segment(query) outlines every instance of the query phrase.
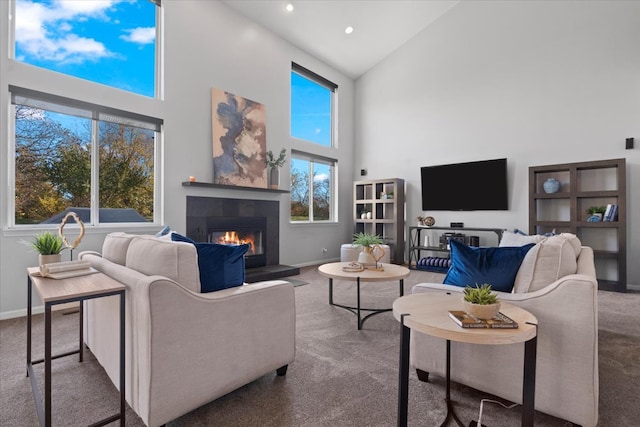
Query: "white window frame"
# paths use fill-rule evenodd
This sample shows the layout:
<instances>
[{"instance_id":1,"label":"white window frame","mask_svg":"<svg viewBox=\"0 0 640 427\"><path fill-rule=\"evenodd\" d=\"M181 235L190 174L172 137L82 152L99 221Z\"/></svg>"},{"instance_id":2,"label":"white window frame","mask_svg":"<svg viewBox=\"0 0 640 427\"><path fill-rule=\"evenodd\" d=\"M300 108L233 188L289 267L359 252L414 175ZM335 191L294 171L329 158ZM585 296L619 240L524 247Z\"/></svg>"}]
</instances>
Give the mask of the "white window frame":
<instances>
[{"instance_id":1,"label":"white window frame","mask_svg":"<svg viewBox=\"0 0 640 427\"><path fill-rule=\"evenodd\" d=\"M336 196L337 192L337 176L338 160L304 152L293 149L291 151L291 158L303 160L309 162L308 176L309 180L307 184L308 185L309 209L309 216L306 221L300 220L294 222L291 218L291 209L289 209L290 219L290 224L307 224L311 223L320 224L335 223L337 220L338 205ZM329 219L325 220L313 220L313 165L317 163L323 164L329 166L331 171L330 178L329 211Z\"/></svg>"},{"instance_id":2,"label":"white window frame","mask_svg":"<svg viewBox=\"0 0 640 427\"><path fill-rule=\"evenodd\" d=\"M91 163L91 183L90 222L84 225L91 227L107 228L138 227L148 225L156 226L162 223L163 216L161 211L162 153L162 133L163 120L151 117L58 96L9 85L9 91L13 100L17 97L56 106L85 110L91 116L91 140L92 144ZM111 121L104 118L110 116L115 116L132 122L143 123L149 126L153 126L155 131L154 140L154 200L153 204L154 216L152 222L118 223L99 223L99 202L98 139L98 125L100 121ZM7 207L8 229L32 229L51 228L41 224L15 224L15 105L12 101L9 110L8 129L9 133L8 156L9 186Z\"/></svg>"}]
</instances>

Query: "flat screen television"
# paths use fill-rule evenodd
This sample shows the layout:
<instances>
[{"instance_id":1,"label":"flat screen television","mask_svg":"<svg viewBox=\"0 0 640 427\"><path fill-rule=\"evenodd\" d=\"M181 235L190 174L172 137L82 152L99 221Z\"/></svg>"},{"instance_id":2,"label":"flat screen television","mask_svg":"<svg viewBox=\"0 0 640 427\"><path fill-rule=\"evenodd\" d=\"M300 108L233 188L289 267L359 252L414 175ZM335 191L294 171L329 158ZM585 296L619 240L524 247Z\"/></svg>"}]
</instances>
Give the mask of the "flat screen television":
<instances>
[{"instance_id":1,"label":"flat screen television","mask_svg":"<svg viewBox=\"0 0 640 427\"><path fill-rule=\"evenodd\" d=\"M422 211L440 210L455 211L494 210L508 210L507 169L507 158L421 167Z\"/></svg>"}]
</instances>

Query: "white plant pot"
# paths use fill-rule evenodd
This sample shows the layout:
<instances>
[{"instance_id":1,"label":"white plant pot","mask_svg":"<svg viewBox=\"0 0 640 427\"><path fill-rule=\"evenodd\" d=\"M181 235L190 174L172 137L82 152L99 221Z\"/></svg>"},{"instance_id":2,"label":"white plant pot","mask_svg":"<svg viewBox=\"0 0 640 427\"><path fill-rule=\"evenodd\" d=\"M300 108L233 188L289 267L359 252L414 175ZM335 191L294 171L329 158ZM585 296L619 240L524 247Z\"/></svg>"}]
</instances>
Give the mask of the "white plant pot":
<instances>
[{"instance_id":1,"label":"white plant pot","mask_svg":"<svg viewBox=\"0 0 640 427\"><path fill-rule=\"evenodd\" d=\"M497 315L500 309L500 302L493 304L484 305L478 304L474 304L463 300L466 313L476 318L484 320L491 319Z\"/></svg>"},{"instance_id":2,"label":"white plant pot","mask_svg":"<svg viewBox=\"0 0 640 427\"><path fill-rule=\"evenodd\" d=\"M48 255L43 255L39 254L39 265L41 265L60 262L62 261L62 255L63 254L59 253L58 254Z\"/></svg>"}]
</instances>

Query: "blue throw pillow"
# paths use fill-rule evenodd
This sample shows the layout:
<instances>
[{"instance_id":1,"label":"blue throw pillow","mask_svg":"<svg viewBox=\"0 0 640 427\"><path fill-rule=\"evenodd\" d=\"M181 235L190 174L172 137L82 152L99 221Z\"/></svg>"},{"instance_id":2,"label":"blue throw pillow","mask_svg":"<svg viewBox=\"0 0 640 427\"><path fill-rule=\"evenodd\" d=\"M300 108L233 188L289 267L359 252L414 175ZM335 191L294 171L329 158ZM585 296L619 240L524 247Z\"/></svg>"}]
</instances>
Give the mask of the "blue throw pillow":
<instances>
[{"instance_id":1,"label":"blue throw pillow","mask_svg":"<svg viewBox=\"0 0 640 427\"><path fill-rule=\"evenodd\" d=\"M245 278L245 260L244 255L248 250L250 245L246 244L238 245L229 245L213 243L200 243L180 234L173 232L171 236L172 241L178 241L190 243L195 245L198 257L198 266L202 293L212 292L233 287L243 285Z\"/></svg>"},{"instance_id":2,"label":"blue throw pillow","mask_svg":"<svg viewBox=\"0 0 640 427\"><path fill-rule=\"evenodd\" d=\"M444 280L445 284L460 286L473 286L489 283L494 291L511 292L513 288L516 275L526 254L536 244L529 244L518 247L472 247L451 238L450 242L451 252L451 266Z\"/></svg>"}]
</instances>

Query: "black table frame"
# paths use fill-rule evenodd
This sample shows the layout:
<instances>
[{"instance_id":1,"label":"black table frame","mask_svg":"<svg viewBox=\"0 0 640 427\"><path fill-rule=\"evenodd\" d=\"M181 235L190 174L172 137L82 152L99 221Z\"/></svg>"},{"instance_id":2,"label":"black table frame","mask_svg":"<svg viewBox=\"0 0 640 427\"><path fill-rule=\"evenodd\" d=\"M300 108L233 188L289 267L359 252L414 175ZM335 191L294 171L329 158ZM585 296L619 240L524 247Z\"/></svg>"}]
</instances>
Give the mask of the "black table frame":
<instances>
[{"instance_id":1,"label":"black table frame","mask_svg":"<svg viewBox=\"0 0 640 427\"><path fill-rule=\"evenodd\" d=\"M33 283L30 275L28 275L27 310L27 376L29 377L36 407L40 427L48 427L52 425L51 383L51 361L55 359L75 354L79 354L79 362L83 362L83 324L84 312L83 301L91 299L116 295L120 296L120 412L95 423L90 426L103 426L120 419L120 425L125 426L125 296L125 289L114 291L108 291L90 295L71 297L45 303L44 314L44 337L45 341L44 354L44 359L32 360L32 307ZM51 338L51 320L52 306L71 302L79 302L79 349L55 355L52 355ZM44 389L44 400L40 393L33 369L33 365L45 362Z\"/></svg>"},{"instance_id":2,"label":"black table frame","mask_svg":"<svg viewBox=\"0 0 640 427\"><path fill-rule=\"evenodd\" d=\"M524 343L524 359L522 413L522 427L534 427L535 402L535 379L537 344L537 332L534 337ZM409 367L410 335L411 331L409 327L405 326L404 319L409 314L401 314L401 328L399 368L398 411L398 427L406 427L408 419L408 385ZM452 419L457 423L459 427L465 427L455 413L453 407L450 395L450 350L451 340L446 340L446 396L445 398L447 409L446 417L440 427L444 427Z\"/></svg>"},{"instance_id":3,"label":"black table frame","mask_svg":"<svg viewBox=\"0 0 640 427\"><path fill-rule=\"evenodd\" d=\"M360 287L360 276L356 277L357 297L357 304L355 307L334 303L333 298L333 278L329 278L329 304L338 307L345 309L357 315L357 322L358 330L361 330L365 320L376 314L392 311L392 308L385 309L361 308ZM404 296L404 279L399 279L399 293L400 297ZM364 311L371 312L362 318L361 316L361 312Z\"/></svg>"}]
</instances>

